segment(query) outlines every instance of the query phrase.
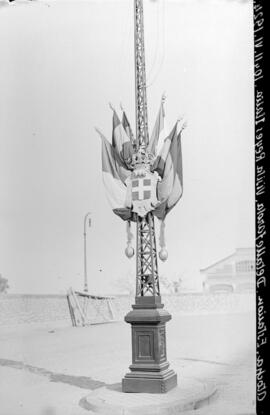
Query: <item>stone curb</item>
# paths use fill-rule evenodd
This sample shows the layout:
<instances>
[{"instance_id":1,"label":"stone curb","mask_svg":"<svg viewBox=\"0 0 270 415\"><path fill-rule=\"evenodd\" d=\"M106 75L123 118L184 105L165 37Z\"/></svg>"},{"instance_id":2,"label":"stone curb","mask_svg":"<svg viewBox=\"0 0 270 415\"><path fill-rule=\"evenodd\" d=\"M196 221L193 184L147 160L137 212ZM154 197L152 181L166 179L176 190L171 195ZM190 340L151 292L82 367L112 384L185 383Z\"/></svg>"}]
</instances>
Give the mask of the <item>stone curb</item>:
<instances>
[{"instance_id":1,"label":"stone curb","mask_svg":"<svg viewBox=\"0 0 270 415\"><path fill-rule=\"evenodd\" d=\"M165 394L124 393L121 390L121 385L111 388L101 387L80 400L80 406L87 410L104 415L175 415L185 411L194 410L210 404L210 403L216 396L217 389L215 385L205 382L201 382L194 379L182 379L179 386Z\"/></svg>"}]
</instances>

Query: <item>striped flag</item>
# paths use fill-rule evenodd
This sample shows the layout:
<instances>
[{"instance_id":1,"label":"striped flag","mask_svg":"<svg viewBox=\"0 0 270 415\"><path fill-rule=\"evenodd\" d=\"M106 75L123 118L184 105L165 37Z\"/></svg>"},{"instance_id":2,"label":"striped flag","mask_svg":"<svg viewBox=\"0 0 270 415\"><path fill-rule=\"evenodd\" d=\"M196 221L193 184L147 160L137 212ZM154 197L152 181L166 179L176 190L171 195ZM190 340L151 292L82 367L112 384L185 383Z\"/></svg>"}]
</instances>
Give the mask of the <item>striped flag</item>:
<instances>
[{"instance_id":1,"label":"striped flag","mask_svg":"<svg viewBox=\"0 0 270 415\"><path fill-rule=\"evenodd\" d=\"M158 200L162 203L155 209L154 213L159 219L164 220L166 216L169 212L176 204L180 199L182 195L183 191L182 161L181 136L182 129L178 135L174 135L165 164L163 180L158 184L157 191Z\"/></svg>"},{"instance_id":2,"label":"striped flag","mask_svg":"<svg viewBox=\"0 0 270 415\"><path fill-rule=\"evenodd\" d=\"M162 98L160 107L156 120L151 136L148 147L148 151L154 155L156 155L160 150L163 145L164 141L166 138L165 118L164 103L164 95Z\"/></svg>"},{"instance_id":3,"label":"striped flag","mask_svg":"<svg viewBox=\"0 0 270 415\"><path fill-rule=\"evenodd\" d=\"M131 171L127 169L123 162L120 159L117 155L115 150L111 145L106 138L99 129L95 128L97 132L105 143L110 146L110 152L112 153L112 157L114 160L115 169L117 172L123 184L124 183L126 186L126 179L131 176Z\"/></svg>"},{"instance_id":4,"label":"striped flag","mask_svg":"<svg viewBox=\"0 0 270 415\"><path fill-rule=\"evenodd\" d=\"M122 120L122 124L125 131L131 142L135 141L134 140L134 136L128 119L126 114L124 110L123 109Z\"/></svg>"},{"instance_id":5,"label":"striped flag","mask_svg":"<svg viewBox=\"0 0 270 415\"><path fill-rule=\"evenodd\" d=\"M152 170L157 172L162 179L164 176L166 161L169 154L172 142L174 141L177 136L177 123L178 125L177 121L176 123L172 130L170 134L165 140L163 145L159 153L156 158L155 162L154 162Z\"/></svg>"},{"instance_id":6,"label":"striped flag","mask_svg":"<svg viewBox=\"0 0 270 415\"><path fill-rule=\"evenodd\" d=\"M175 206L182 196L183 192L183 173L182 156L181 133L183 131L180 131L177 138L177 147L174 152L173 155L173 166L174 164L175 173L174 182L172 191L167 201L166 214Z\"/></svg>"},{"instance_id":7,"label":"striped flag","mask_svg":"<svg viewBox=\"0 0 270 415\"><path fill-rule=\"evenodd\" d=\"M113 149L111 145L105 137L102 137L102 166L103 180L105 187L107 191L107 195L110 203L113 209L118 208L125 207L126 193L126 187L123 183L117 171L115 161L114 153Z\"/></svg>"},{"instance_id":8,"label":"striped flag","mask_svg":"<svg viewBox=\"0 0 270 415\"><path fill-rule=\"evenodd\" d=\"M115 110L113 110L113 126L112 141L112 145L116 152L116 155L123 164L127 167L128 167L129 163L131 160L133 152L133 149L132 144L129 137L126 132Z\"/></svg>"},{"instance_id":9,"label":"striped flag","mask_svg":"<svg viewBox=\"0 0 270 415\"><path fill-rule=\"evenodd\" d=\"M106 195L112 208L114 213L121 217L124 220L129 220L133 217L130 206L127 206L127 187L123 183L121 178L118 172L117 166L117 162L115 156L115 152L112 146L106 138L101 134L102 142L102 169L103 181L106 191Z\"/></svg>"}]
</instances>

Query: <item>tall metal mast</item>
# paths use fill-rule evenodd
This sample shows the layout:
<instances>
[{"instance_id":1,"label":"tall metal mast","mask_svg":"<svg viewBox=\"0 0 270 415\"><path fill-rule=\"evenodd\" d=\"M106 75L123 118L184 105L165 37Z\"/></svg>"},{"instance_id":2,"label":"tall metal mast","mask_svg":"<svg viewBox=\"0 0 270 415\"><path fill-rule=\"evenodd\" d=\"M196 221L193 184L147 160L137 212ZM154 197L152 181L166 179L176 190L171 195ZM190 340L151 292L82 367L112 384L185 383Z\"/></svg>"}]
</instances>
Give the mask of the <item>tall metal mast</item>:
<instances>
[{"instance_id":1,"label":"tall metal mast","mask_svg":"<svg viewBox=\"0 0 270 415\"><path fill-rule=\"evenodd\" d=\"M147 100L146 93L146 83L145 60L144 33L143 3L142 0L134 0L134 35L135 67L135 86L136 108L136 132L137 137L140 147L145 148L147 145L149 140L148 135Z\"/></svg>"},{"instance_id":2,"label":"tall metal mast","mask_svg":"<svg viewBox=\"0 0 270 415\"><path fill-rule=\"evenodd\" d=\"M137 262L136 297L148 295L157 296L161 295L160 294L157 259L156 241L155 234L153 213L151 212L142 218L137 216L137 250L136 254ZM143 0L134 0L134 32L135 66L135 86L136 108L136 124L137 140L139 144L139 149L145 150L149 142L147 108L146 83L145 58L144 31ZM136 303L141 301L136 298Z\"/></svg>"},{"instance_id":3,"label":"tall metal mast","mask_svg":"<svg viewBox=\"0 0 270 415\"><path fill-rule=\"evenodd\" d=\"M177 385L177 374L168 365L166 347L166 323L171 319L171 315L164 309L161 300L159 285L154 219L153 212L148 210L146 215L137 214L137 249L136 256L137 266L135 303L132 310L125 317L125 321L132 325L132 363L129 367L130 371L122 378L122 388L123 392L152 393L165 393ZM132 185L136 188L141 181L145 185L151 181L154 174L150 172L150 157L147 152L148 138L145 61L143 13L143 0L134 0L134 19L135 27L134 36L135 44L136 126L138 148L134 160L136 159L138 168L134 168Z\"/></svg>"}]
</instances>

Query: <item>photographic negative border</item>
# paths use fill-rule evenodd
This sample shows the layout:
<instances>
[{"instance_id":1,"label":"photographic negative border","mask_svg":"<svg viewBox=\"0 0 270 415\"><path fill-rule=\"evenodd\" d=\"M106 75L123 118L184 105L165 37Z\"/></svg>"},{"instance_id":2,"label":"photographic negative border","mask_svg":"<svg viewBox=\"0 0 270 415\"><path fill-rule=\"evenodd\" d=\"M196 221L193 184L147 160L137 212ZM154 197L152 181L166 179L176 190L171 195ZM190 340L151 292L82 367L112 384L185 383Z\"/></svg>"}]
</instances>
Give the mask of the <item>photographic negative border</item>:
<instances>
[{"instance_id":1,"label":"photographic negative border","mask_svg":"<svg viewBox=\"0 0 270 415\"><path fill-rule=\"evenodd\" d=\"M268 125L267 114L270 114L267 110L266 81L265 37L265 29L266 25L265 16L265 2L262 0L253 0L253 7L254 39L254 103L255 109L254 113L255 119L255 201L256 227L256 300L257 304L256 329L256 393L257 398L256 411L257 415L266 414L266 408L269 403L268 380L267 364L270 359L267 353L268 339L268 315L267 311L269 286L267 275L267 271L269 267L268 245L266 240L267 234L268 212L269 195L268 186L269 168L266 163L269 161L269 154L267 151L267 131Z\"/></svg>"}]
</instances>

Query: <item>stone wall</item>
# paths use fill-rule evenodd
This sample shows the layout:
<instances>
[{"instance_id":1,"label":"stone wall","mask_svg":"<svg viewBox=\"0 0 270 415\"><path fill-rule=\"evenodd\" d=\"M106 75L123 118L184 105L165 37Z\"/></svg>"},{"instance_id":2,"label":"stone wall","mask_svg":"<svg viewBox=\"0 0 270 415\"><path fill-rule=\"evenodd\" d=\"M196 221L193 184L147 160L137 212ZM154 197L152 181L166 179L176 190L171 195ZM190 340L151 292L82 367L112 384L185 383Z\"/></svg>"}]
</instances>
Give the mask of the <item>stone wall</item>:
<instances>
[{"instance_id":1,"label":"stone wall","mask_svg":"<svg viewBox=\"0 0 270 415\"><path fill-rule=\"evenodd\" d=\"M70 316L66 296L62 295L0 295L0 325L8 326L29 323L40 323L62 321L70 322ZM223 294L199 294L165 295L162 298L165 307L170 313L191 314L224 313L237 313L255 310L255 294L249 293L233 293ZM106 320L109 316L108 309L106 303L96 302L93 300L87 304L87 315L94 321L101 321ZM131 308L134 298L122 296L115 298L112 302L113 311L116 320L123 320L124 316Z\"/></svg>"}]
</instances>

